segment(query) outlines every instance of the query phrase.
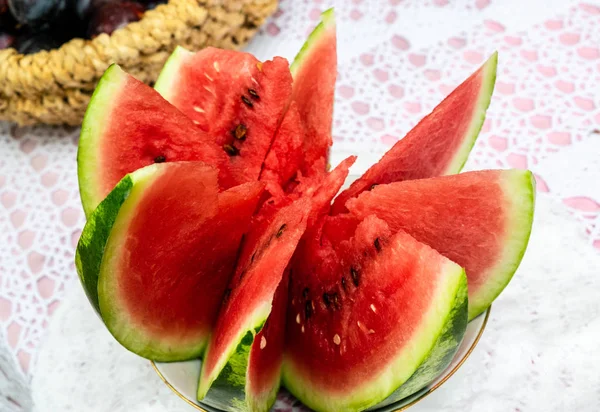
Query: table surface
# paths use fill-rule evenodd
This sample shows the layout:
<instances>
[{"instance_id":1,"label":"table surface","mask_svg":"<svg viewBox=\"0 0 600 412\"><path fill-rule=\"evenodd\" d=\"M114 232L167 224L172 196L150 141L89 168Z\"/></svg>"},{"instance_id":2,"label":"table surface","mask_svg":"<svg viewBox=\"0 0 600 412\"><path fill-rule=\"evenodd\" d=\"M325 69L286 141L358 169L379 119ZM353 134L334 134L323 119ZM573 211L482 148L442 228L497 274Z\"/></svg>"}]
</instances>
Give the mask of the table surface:
<instances>
[{"instance_id":1,"label":"table surface","mask_svg":"<svg viewBox=\"0 0 600 412\"><path fill-rule=\"evenodd\" d=\"M333 4L337 8L339 65L334 122L333 165L352 153L360 155L352 173L364 171L437 104L450 91L473 71L495 50L499 50L499 66L495 92L483 129L466 168L528 168L535 173L539 196L558 221L579 233L566 248L579 245L571 259L595 259L600 249L600 42L600 1L538 0L311 0L300 1L282 0L279 10L247 48L265 60L279 54L291 60L323 10ZM48 325L53 322L53 314L78 285L73 262L74 249L84 222L78 194L76 172L77 128L20 128L0 122L0 312L0 373L0 406L21 404L27 410L40 356L35 355L48 339ZM549 269L542 258L529 266L532 271L569 270L567 265ZM600 392L584 398L589 411L600 409ZM499 393L485 410L508 410L505 403L495 403L508 396ZM580 318L600 314L599 305L591 303L582 309ZM523 316L536 316L548 307L535 308L513 301L524 310ZM564 375L564 390L572 387L570 368L546 372ZM493 331L504 324L498 311L490 320ZM553 318L544 318L548 328L559 334L558 324ZM502 340L488 344L489 363ZM510 410L539 410L532 405L516 404ZM547 232L547 236L560 236L559 230ZM514 370L506 379L518 377L520 372ZM475 400L460 410L474 409ZM582 278L583 284L592 284L594 279ZM511 300L502 295L499 305ZM590 289L581 288L582 297Z\"/></svg>"}]
</instances>

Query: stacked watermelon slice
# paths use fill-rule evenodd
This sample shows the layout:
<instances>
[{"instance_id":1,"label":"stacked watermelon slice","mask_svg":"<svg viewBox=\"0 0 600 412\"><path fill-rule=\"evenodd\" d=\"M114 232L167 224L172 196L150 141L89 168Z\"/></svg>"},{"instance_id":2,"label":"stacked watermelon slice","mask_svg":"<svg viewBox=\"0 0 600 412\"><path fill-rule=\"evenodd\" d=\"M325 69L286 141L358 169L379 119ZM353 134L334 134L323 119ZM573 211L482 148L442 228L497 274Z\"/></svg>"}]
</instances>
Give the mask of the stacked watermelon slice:
<instances>
[{"instance_id":1,"label":"stacked watermelon slice","mask_svg":"<svg viewBox=\"0 0 600 412\"><path fill-rule=\"evenodd\" d=\"M81 131L78 156L78 170L81 198L88 220L77 247L76 266L87 295L113 336L127 349L148 359L167 362L203 358L197 399L220 410L267 411L274 403L281 381L301 402L318 411L359 411L401 400L428 385L447 367L462 340L468 321L484 312L510 281L526 249L533 217L535 185L530 172L521 170L483 171L459 174L482 126L495 81L497 57L493 55L362 176L338 195L356 158L350 157L328 172L336 67L336 41L334 13L328 10L290 67L283 57L264 62L247 53L209 48L194 54L177 48L152 89L113 65L104 74L90 102Z\"/></svg>"}]
</instances>

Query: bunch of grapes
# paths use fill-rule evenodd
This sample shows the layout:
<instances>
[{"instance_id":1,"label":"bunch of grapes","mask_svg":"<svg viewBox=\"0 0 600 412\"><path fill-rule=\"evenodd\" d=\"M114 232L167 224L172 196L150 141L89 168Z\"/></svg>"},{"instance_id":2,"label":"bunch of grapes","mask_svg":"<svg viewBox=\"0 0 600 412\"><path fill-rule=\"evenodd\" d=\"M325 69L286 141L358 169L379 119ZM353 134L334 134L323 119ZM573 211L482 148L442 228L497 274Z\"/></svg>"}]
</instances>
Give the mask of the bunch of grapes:
<instances>
[{"instance_id":1,"label":"bunch of grapes","mask_svg":"<svg viewBox=\"0 0 600 412\"><path fill-rule=\"evenodd\" d=\"M168 0L137 0L133 1L125 0L0 0L0 49L12 47L22 54L29 54L56 48L65 42L73 38L93 38L102 33L111 33L131 22L139 20L145 11L167 1Z\"/></svg>"}]
</instances>

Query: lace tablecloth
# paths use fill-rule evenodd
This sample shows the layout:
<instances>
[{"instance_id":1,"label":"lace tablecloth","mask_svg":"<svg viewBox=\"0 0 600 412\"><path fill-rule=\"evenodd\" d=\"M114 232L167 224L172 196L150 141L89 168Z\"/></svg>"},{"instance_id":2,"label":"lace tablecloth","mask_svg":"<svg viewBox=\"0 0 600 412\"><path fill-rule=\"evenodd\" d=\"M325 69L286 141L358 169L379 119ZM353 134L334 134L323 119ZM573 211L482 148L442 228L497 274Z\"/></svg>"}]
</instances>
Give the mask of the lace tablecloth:
<instances>
[{"instance_id":1,"label":"lace tablecloth","mask_svg":"<svg viewBox=\"0 0 600 412\"><path fill-rule=\"evenodd\" d=\"M333 165L350 153L360 155L354 174L370 165L494 50L500 53L498 80L487 120L467 168L529 167L536 175L539 200L537 222L529 252L513 283L497 302L482 342L460 373L414 410L511 411L600 411L600 355L595 346L600 333L598 292L600 261L600 1L538 0L282 0L280 9L249 48L263 59L278 54L291 59L324 8L335 5L339 22L339 79L336 90ZM19 128L0 123L0 411L35 409L41 411L184 411L184 405L164 388L145 363L113 343L82 299L73 263L73 251L85 219L78 198L75 159L78 129ZM284 402L278 410L292 410Z\"/></svg>"}]
</instances>

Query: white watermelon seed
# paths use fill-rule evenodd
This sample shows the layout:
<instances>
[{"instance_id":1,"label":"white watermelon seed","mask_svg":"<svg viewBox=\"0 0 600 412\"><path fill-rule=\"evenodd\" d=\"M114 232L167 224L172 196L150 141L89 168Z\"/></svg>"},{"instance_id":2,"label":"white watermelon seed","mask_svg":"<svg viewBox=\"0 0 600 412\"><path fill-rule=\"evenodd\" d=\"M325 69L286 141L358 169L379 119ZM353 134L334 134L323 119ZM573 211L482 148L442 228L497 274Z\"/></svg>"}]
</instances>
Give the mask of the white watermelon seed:
<instances>
[{"instance_id":1,"label":"white watermelon seed","mask_svg":"<svg viewBox=\"0 0 600 412\"><path fill-rule=\"evenodd\" d=\"M215 94L213 90L206 86L203 86L204 89L214 96L215 96Z\"/></svg>"},{"instance_id":2,"label":"white watermelon seed","mask_svg":"<svg viewBox=\"0 0 600 412\"><path fill-rule=\"evenodd\" d=\"M300 314L299 312L296 317L296 323L299 324L300 324L301 321Z\"/></svg>"},{"instance_id":3,"label":"white watermelon seed","mask_svg":"<svg viewBox=\"0 0 600 412\"><path fill-rule=\"evenodd\" d=\"M337 334L335 334L333 338L333 342L337 345L340 345L341 341L341 339L339 335Z\"/></svg>"},{"instance_id":4,"label":"white watermelon seed","mask_svg":"<svg viewBox=\"0 0 600 412\"><path fill-rule=\"evenodd\" d=\"M194 111L195 111L199 113L205 113L205 109L204 111L201 107L197 106L193 106Z\"/></svg>"},{"instance_id":5,"label":"white watermelon seed","mask_svg":"<svg viewBox=\"0 0 600 412\"><path fill-rule=\"evenodd\" d=\"M197 125L201 123L200 122L195 120L193 120L193 123Z\"/></svg>"},{"instance_id":6,"label":"white watermelon seed","mask_svg":"<svg viewBox=\"0 0 600 412\"><path fill-rule=\"evenodd\" d=\"M267 340L266 340L265 336L263 336L261 337L260 348L261 350L265 348L267 344Z\"/></svg>"},{"instance_id":7,"label":"white watermelon seed","mask_svg":"<svg viewBox=\"0 0 600 412\"><path fill-rule=\"evenodd\" d=\"M375 307L373 303L372 305L371 303L370 308L374 313L377 313L376 307Z\"/></svg>"},{"instance_id":8,"label":"white watermelon seed","mask_svg":"<svg viewBox=\"0 0 600 412\"><path fill-rule=\"evenodd\" d=\"M305 328L304 325L302 325L301 330L302 334L303 333L305 332Z\"/></svg>"},{"instance_id":9,"label":"white watermelon seed","mask_svg":"<svg viewBox=\"0 0 600 412\"><path fill-rule=\"evenodd\" d=\"M213 78L206 73L204 73L205 77L210 81L212 82L213 80Z\"/></svg>"},{"instance_id":10,"label":"white watermelon seed","mask_svg":"<svg viewBox=\"0 0 600 412\"><path fill-rule=\"evenodd\" d=\"M215 61L213 64L214 69L215 69L218 73L220 69L219 68L219 63Z\"/></svg>"}]
</instances>

